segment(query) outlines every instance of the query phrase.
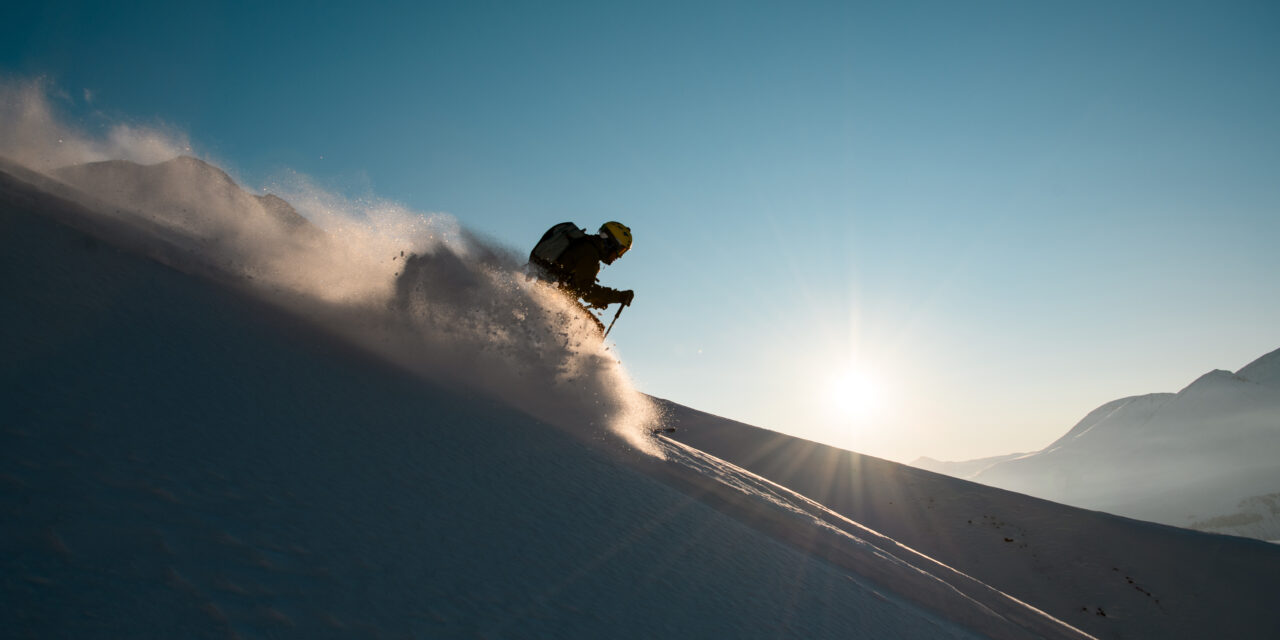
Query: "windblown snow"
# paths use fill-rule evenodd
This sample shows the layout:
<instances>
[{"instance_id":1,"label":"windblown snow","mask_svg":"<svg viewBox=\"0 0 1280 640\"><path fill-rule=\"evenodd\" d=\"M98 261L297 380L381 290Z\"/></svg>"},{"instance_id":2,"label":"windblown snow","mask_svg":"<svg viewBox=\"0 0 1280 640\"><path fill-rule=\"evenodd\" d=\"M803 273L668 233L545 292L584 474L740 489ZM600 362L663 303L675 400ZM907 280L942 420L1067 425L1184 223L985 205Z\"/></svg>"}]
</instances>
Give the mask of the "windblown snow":
<instances>
[{"instance_id":1,"label":"windblown snow","mask_svg":"<svg viewBox=\"0 0 1280 640\"><path fill-rule=\"evenodd\" d=\"M287 176L272 187L281 194L249 195L224 170L186 154L190 144L162 132L118 125L100 140L59 122L52 113L42 84L0 86L0 155L37 174L26 176L47 190L98 213L94 223L109 227L115 239L175 268L239 285L243 290L299 313L429 379L489 394L564 427L606 426L635 448L656 451L641 434L657 419L648 400L633 389L623 368L591 334L590 324L555 290L523 276L519 254L469 232L449 215L420 213L383 201L353 201L321 190L303 176Z\"/></svg>"}]
</instances>

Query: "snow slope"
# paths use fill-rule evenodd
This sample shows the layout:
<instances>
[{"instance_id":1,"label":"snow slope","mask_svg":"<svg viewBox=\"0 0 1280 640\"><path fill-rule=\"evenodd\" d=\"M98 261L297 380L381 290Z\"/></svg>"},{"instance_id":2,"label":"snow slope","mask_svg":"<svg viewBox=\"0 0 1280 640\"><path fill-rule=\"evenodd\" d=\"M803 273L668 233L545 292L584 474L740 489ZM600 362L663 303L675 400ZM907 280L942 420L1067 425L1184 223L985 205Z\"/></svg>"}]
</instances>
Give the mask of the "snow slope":
<instances>
[{"instance_id":1,"label":"snow slope","mask_svg":"<svg viewBox=\"0 0 1280 640\"><path fill-rule=\"evenodd\" d=\"M0 508L4 515L0 621L29 637L101 635L229 636L764 637L1086 637L1179 637L1276 635L1280 623L1258 595L1276 591L1278 549L1251 541L1185 532L1072 509L809 443L638 396L614 362L578 339L549 301L506 277L503 255L474 240L415 244L384 266L366 256L389 251L386 236L323 228L301 232L269 210L216 202L250 202L225 189L194 202L209 207L192 221L181 194L136 202L99 192L85 176L99 171L154 188L225 182L216 167L188 159L160 165L101 164L45 174L0 162L0 291L5 297ZM659 422L681 426L674 438L637 438L637 429ZM519 313L485 301L504 285ZM261 253L263 246L302 260L301 271Z\"/></svg>"},{"instance_id":2,"label":"snow slope","mask_svg":"<svg viewBox=\"0 0 1280 640\"><path fill-rule=\"evenodd\" d=\"M405 327L383 326L379 339L353 340L351 327L332 305L303 305L295 291L243 277L214 258L252 253L206 251L208 236L178 234L165 216L85 206L121 206L7 163L0 173L0 290L5 297L0 346L4 354L0 505L4 516L0 620L15 636L225 636L774 637L1086 637L1070 627L978 581L960 579L923 557L895 556L829 522L830 510L722 461L670 441L647 439L641 448L616 424L612 399L577 407L598 420L550 424L513 405L534 394L560 395L550 386L615 384L607 367L568 370L569 379L529 376L524 390L473 386L465 369L451 385L438 382L441 364L416 369L378 342L385 338L402 351ZM415 284L435 273L410 262L398 272L389 307L353 307L382 320L413 316ZM279 294L280 306L262 301L263 290ZM564 359L580 357L569 335ZM545 339L536 325L524 339Z\"/></svg>"},{"instance_id":3,"label":"snow slope","mask_svg":"<svg viewBox=\"0 0 1280 640\"><path fill-rule=\"evenodd\" d=\"M1265 539L1280 539L1280 462L1275 455L1280 448L1280 356L1280 349L1265 355L1235 373L1219 370L1205 374L1177 393L1161 393L1120 399L1106 404L1091 412L1065 435L1041 451L973 469L919 462L915 465L1060 502L1173 525Z\"/></svg>"}]
</instances>

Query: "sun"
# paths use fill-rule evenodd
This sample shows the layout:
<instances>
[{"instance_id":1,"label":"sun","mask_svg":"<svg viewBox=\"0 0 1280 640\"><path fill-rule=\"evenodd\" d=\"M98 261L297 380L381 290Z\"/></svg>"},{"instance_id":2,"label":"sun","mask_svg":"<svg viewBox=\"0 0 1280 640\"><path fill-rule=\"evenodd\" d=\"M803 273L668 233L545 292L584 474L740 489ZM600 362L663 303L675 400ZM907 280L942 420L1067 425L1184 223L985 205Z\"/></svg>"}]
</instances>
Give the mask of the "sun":
<instances>
[{"instance_id":1,"label":"sun","mask_svg":"<svg viewBox=\"0 0 1280 640\"><path fill-rule=\"evenodd\" d=\"M863 419L875 416L882 410L885 402L884 388L877 378L867 371L854 368L846 368L835 373L828 378L826 390L827 402L833 410L843 417L853 419Z\"/></svg>"}]
</instances>

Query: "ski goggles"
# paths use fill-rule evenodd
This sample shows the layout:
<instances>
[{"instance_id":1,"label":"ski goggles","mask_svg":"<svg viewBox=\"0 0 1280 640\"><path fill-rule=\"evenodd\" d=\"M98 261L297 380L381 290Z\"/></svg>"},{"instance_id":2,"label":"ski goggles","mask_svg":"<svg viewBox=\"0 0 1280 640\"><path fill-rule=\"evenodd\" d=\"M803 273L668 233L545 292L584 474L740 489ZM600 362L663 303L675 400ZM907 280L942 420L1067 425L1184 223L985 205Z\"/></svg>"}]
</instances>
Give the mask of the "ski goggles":
<instances>
[{"instance_id":1,"label":"ski goggles","mask_svg":"<svg viewBox=\"0 0 1280 640\"><path fill-rule=\"evenodd\" d=\"M606 241L610 254L611 260L615 260L619 258L628 251L629 247L624 246L615 239L602 231L599 235Z\"/></svg>"}]
</instances>

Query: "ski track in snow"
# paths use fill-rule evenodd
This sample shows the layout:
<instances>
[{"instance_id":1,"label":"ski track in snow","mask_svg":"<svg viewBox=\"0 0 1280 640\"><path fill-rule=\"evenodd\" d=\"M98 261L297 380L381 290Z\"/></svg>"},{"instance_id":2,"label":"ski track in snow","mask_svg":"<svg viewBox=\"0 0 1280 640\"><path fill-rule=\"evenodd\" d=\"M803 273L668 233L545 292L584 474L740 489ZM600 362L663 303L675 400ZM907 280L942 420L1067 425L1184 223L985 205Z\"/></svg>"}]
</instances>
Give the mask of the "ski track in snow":
<instances>
[{"instance_id":1,"label":"ski track in snow","mask_svg":"<svg viewBox=\"0 0 1280 640\"><path fill-rule=\"evenodd\" d=\"M1015 624L1031 625L1043 637L1095 638L1090 635L1018 599L852 520L807 497L751 472L693 447L661 435L655 435L663 450L663 457L669 462L689 469L704 477L767 504L769 508L781 511L832 534L845 544L845 551L865 555L896 570L883 575L900 574L907 584L885 584L900 594L920 594L910 583L920 580L970 603L975 609ZM954 583L903 558L903 555L952 577Z\"/></svg>"}]
</instances>

